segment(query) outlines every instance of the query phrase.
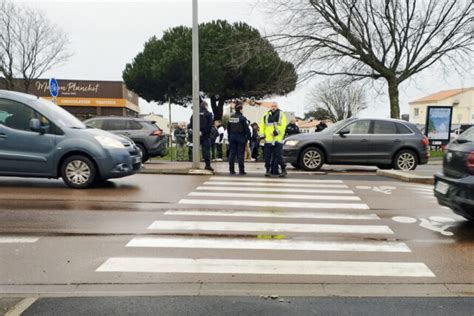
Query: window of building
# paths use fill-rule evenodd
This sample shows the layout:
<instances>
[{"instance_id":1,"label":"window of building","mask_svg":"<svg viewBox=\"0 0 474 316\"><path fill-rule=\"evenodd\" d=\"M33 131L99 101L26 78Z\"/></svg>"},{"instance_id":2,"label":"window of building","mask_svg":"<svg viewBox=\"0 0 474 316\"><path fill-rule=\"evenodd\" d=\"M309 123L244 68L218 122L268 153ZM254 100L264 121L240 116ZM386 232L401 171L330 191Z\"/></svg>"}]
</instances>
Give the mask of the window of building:
<instances>
[{"instance_id":1,"label":"window of building","mask_svg":"<svg viewBox=\"0 0 474 316\"><path fill-rule=\"evenodd\" d=\"M415 117L419 117L419 113L420 115L419 111L420 112L419 109L420 108L414 108L414 115Z\"/></svg>"}]
</instances>

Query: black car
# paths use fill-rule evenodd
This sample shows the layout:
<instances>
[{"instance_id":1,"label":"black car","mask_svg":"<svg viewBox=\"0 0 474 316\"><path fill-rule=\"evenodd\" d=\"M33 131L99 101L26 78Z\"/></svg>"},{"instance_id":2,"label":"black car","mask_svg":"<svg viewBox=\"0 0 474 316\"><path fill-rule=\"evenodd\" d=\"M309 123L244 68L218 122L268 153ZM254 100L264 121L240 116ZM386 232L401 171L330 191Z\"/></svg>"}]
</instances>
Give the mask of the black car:
<instances>
[{"instance_id":1,"label":"black car","mask_svg":"<svg viewBox=\"0 0 474 316\"><path fill-rule=\"evenodd\" d=\"M435 176L435 195L440 205L446 206L450 208L457 214L474 221L474 127L472 127L447 146L443 161L443 171Z\"/></svg>"},{"instance_id":2,"label":"black car","mask_svg":"<svg viewBox=\"0 0 474 316\"><path fill-rule=\"evenodd\" d=\"M405 121L389 119L350 118L339 122L318 133L300 134L284 139L284 159L295 167L310 171L319 170L323 164L343 164L374 165L384 169L394 168L406 171L415 169L417 165L427 163L429 157L428 140L418 129L415 125Z\"/></svg>"}]
</instances>

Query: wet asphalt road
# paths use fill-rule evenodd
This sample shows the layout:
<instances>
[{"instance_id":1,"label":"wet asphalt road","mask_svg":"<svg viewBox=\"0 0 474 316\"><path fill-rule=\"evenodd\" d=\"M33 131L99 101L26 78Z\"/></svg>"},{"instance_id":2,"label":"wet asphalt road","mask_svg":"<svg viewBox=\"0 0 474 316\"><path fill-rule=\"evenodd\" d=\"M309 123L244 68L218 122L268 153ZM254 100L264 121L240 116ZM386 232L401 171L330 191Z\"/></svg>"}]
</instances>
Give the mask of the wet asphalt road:
<instances>
[{"instance_id":1,"label":"wet asphalt road","mask_svg":"<svg viewBox=\"0 0 474 316\"><path fill-rule=\"evenodd\" d=\"M255 294L252 288L264 284L284 285L299 284L298 296L317 295L367 296L444 295L449 291L464 295L473 295L474 273L474 226L436 203L429 186L410 184L360 172L355 174L333 174L319 175L293 174L284 182L276 182L272 192L265 192L265 188L249 186L251 191L232 191L244 195L232 198L225 189L235 187L244 188L247 182L230 178L199 176L139 175L103 183L89 190L70 190L61 181L11 178L0 178L0 291L3 295L42 293L47 296L76 295L123 295L180 293L189 295L200 294L232 293L239 285L246 286L242 293ZM304 272L305 262L318 263L332 262L335 267L324 267L315 272ZM129 245L133 241L142 241L147 238L164 240L169 244L138 246ZM358 274L337 265L342 262L362 265ZM314 247L336 247L332 249L296 249L297 245L305 242ZM367 245L378 245L389 243L388 249L366 250ZM379 263L397 264L387 275ZM216 222L231 228L223 230L205 226ZM414 265L408 276L399 268L404 264ZM362 249L340 249L341 244L361 245ZM332 193L306 193L313 189L336 190ZM262 175L250 174L248 182L258 182ZM303 292L304 286L321 285L321 293L317 288ZM272 194L297 195L289 199L279 198ZM266 273L279 265L288 266L276 268L286 272ZM218 287L213 291L204 292L207 284ZM338 286L355 285L356 292L343 288ZM322 305L316 308L308 303L312 310L328 311ZM131 260L132 264L112 263L123 259ZM322 180L328 183L314 184L307 180ZM395 244L403 250L387 250ZM367 231L350 231L364 226ZM295 202L287 207L277 203ZM280 249L282 241L290 246ZM211 192L211 186L223 188ZM271 203L254 206L247 203ZM361 205L362 209L352 208L353 204ZM202 201L215 201L210 206ZM388 290L389 285L399 286L394 289ZM386 230L379 232L370 231L381 228ZM236 247L240 242L248 246ZM185 205L182 200L193 200ZM261 229L262 223L270 227ZM156 222L158 228L150 229ZM337 190L352 192L343 194ZM158 265L162 271L154 271ZM314 196L323 196L324 201ZM345 196L348 202L338 196Z\"/></svg>"}]
</instances>

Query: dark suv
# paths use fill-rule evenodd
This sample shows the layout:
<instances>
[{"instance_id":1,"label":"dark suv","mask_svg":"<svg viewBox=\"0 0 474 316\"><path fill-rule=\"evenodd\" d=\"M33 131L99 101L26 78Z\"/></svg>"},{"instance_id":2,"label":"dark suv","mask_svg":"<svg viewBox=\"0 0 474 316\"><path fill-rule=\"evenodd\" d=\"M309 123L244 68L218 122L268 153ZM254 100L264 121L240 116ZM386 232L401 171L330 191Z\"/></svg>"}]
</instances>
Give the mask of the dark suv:
<instances>
[{"instance_id":1,"label":"dark suv","mask_svg":"<svg viewBox=\"0 0 474 316\"><path fill-rule=\"evenodd\" d=\"M441 205L448 206L457 214L474 221L474 127L468 130L447 146L443 161L443 171L435 176L435 195Z\"/></svg>"},{"instance_id":2,"label":"dark suv","mask_svg":"<svg viewBox=\"0 0 474 316\"><path fill-rule=\"evenodd\" d=\"M105 130L119 135L123 135L133 140L141 152L143 163L152 157L164 157L167 153L167 146L168 138L158 126L153 121L149 121L144 119L127 117L96 117L83 121L90 128L95 128Z\"/></svg>"},{"instance_id":3,"label":"dark suv","mask_svg":"<svg viewBox=\"0 0 474 316\"><path fill-rule=\"evenodd\" d=\"M415 169L418 164L426 164L429 158L428 139L419 131L415 125L405 121L389 119L365 119L352 118L338 122L319 133L300 134L284 139L284 155L285 161L290 163L296 168L300 168L309 171L319 170L325 164L343 164L374 165L384 169L394 168L407 171Z\"/></svg>"}]
</instances>

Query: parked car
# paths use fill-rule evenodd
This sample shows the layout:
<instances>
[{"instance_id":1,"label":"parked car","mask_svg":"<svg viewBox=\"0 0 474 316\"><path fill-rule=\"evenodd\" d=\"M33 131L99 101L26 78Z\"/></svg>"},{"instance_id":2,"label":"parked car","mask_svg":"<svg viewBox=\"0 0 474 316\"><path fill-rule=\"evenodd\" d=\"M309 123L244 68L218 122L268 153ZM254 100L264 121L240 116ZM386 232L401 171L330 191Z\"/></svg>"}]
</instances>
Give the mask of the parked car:
<instances>
[{"instance_id":1,"label":"parked car","mask_svg":"<svg viewBox=\"0 0 474 316\"><path fill-rule=\"evenodd\" d=\"M123 135L132 139L140 150L142 155L142 161L144 162L153 157L161 157L166 156L167 152L168 137L163 134L163 132L154 122L139 118L110 116L112 117L97 117L86 120L84 122L88 127L102 129L118 135Z\"/></svg>"},{"instance_id":2,"label":"parked car","mask_svg":"<svg viewBox=\"0 0 474 316\"><path fill-rule=\"evenodd\" d=\"M130 141L125 138L104 131L93 129L87 129L84 124L68 112L55 104L28 94L0 90L0 176L42 177L47 178L62 178L67 185L73 188L85 188L90 186L94 181L127 176L132 174L141 167L141 157L138 148Z\"/></svg>"},{"instance_id":3,"label":"parked car","mask_svg":"<svg viewBox=\"0 0 474 316\"><path fill-rule=\"evenodd\" d=\"M448 145L443 160L443 168L442 173L435 174L435 195L439 203L452 209L455 213L468 219L474 221L474 126L462 134L455 140Z\"/></svg>"},{"instance_id":4,"label":"parked car","mask_svg":"<svg viewBox=\"0 0 474 316\"><path fill-rule=\"evenodd\" d=\"M295 167L310 171L317 171L325 164L343 164L374 165L384 169L393 168L403 170L413 170L420 164L426 164L429 158L428 140L418 129L415 125L402 120L382 119L351 118L339 122L318 133L294 135L284 140L284 159Z\"/></svg>"}]
</instances>

